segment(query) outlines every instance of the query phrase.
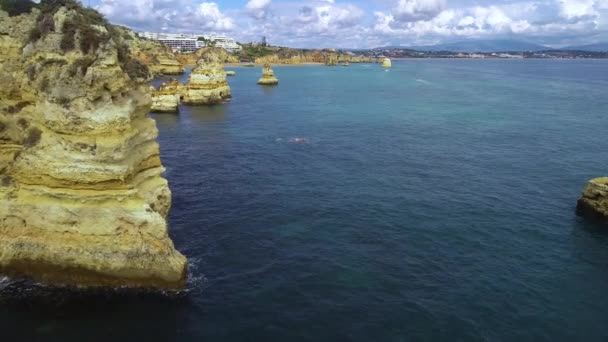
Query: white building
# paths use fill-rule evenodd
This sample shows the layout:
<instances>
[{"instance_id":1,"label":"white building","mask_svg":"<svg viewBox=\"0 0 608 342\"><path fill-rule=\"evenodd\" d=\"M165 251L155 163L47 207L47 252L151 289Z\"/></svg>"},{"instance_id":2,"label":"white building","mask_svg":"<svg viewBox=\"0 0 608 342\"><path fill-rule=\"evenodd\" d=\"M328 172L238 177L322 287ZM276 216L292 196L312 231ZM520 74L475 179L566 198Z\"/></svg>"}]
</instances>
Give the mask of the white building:
<instances>
[{"instance_id":1,"label":"white building","mask_svg":"<svg viewBox=\"0 0 608 342\"><path fill-rule=\"evenodd\" d=\"M147 32L139 33L139 35L146 38L160 41L178 51L190 52L206 46L207 44L223 48L230 52L235 52L241 50L241 48L234 39L225 36L184 34L158 33Z\"/></svg>"}]
</instances>

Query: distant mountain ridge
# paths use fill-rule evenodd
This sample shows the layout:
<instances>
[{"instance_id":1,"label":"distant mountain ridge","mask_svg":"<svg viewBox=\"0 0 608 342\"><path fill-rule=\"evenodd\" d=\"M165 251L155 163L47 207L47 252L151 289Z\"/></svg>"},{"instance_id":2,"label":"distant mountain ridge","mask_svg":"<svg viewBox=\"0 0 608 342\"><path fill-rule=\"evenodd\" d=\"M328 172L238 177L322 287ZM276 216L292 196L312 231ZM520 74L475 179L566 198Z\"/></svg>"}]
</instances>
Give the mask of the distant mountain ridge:
<instances>
[{"instance_id":1,"label":"distant mountain ridge","mask_svg":"<svg viewBox=\"0 0 608 342\"><path fill-rule=\"evenodd\" d=\"M525 51L534 52L549 50L573 50L599 52L604 52L608 51L608 43L601 43L575 46L571 46L560 48L554 48L547 46L530 42L517 40L510 40L500 39L498 40L469 40L457 42L423 46L391 46L376 49L398 49L435 52L439 51L462 52L466 52L470 53L477 52L483 53L502 52L521 52Z\"/></svg>"},{"instance_id":2,"label":"distant mountain ridge","mask_svg":"<svg viewBox=\"0 0 608 342\"><path fill-rule=\"evenodd\" d=\"M534 43L514 40L473 40L469 41L465 41L427 46L419 46L407 47L405 48L422 51L440 51L463 52L482 52L487 53L494 52L517 51L539 51L552 49L546 46Z\"/></svg>"},{"instance_id":3,"label":"distant mountain ridge","mask_svg":"<svg viewBox=\"0 0 608 342\"><path fill-rule=\"evenodd\" d=\"M604 52L608 52L608 42L604 43L590 44L585 45L573 46L571 46L563 48L561 49L568 50L578 50L583 51Z\"/></svg>"}]
</instances>

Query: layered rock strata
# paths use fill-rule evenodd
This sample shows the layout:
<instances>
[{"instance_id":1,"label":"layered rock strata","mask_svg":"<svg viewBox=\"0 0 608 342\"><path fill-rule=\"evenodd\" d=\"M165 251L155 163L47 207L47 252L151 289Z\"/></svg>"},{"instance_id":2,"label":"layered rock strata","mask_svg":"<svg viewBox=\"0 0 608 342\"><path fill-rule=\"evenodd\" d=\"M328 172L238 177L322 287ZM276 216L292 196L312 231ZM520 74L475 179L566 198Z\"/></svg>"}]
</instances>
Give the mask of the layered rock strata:
<instances>
[{"instance_id":1,"label":"layered rock strata","mask_svg":"<svg viewBox=\"0 0 608 342\"><path fill-rule=\"evenodd\" d=\"M112 26L112 30L116 31L128 45L133 56L148 66L150 72L153 76L166 75L179 75L185 73L185 69L178 60L170 47L158 41L140 37L134 32L124 27L118 26Z\"/></svg>"},{"instance_id":2,"label":"layered rock strata","mask_svg":"<svg viewBox=\"0 0 608 342\"><path fill-rule=\"evenodd\" d=\"M197 66L199 60L207 60L205 61L213 60L219 63L226 64L235 64L239 63L239 59L224 49L219 47L206 47L198 50L193 53L185 54L177 54L176 57L179 62L183 65L190 66Z\"/></svg>"},{"instance_id":3,"label":"layered rock strata","mask_svg":"<svg viewBox=\"0 0 608 342\"><path fill-rule=\"evenodd\" d=\"M263 67L262 77L259 79L257 83L261 85L277 85L279 82L277 78L276 78L272 69L269 64L265 64Z\"/></svg>"},{"instance_id":4,"label":"layered rock strata","mask_svg":"<svg viewBox=\"0 0 608 342\"><path fill-rule=\"evenodd\" d=\"M184 89L183 96L183 103L194 105L203 105L218 104L231 97L231 91L226 78L226 74L224 70L223 65L216 60L206 60L200 59L197 66L190 75L189 80Z\"/></svg>"},{"instance_id":5,"label":"layered rock strata","mask_svg":"<svg viewBox=\"0 0 608 342\"><path fill-rule=\"evenodd\" d=\"M179 288L185 285L187 259L176 250L168 235L166 219L171 203L171 195L160 158L155 121L145 117L150 110L149 73L146 66L132 56L123 39L113 34L109 24L97 13L69 0L59 2L43 0L31 10L10 14L0 9L0 164L0 274L29 277L44 282L63 285Z\"/></svg>"},{"instance_id":6,"label":"layered rock strata","mask_svg":"<svg viewBox=\"0 0 608 342\"><path fill-rule=\"evenodd\" d=\"M608 177L603 177L601 178L591 179L583 190L582 197L578 200L577 207L577 212L579 215L598 219L608 224Z\"/></svg>"},{"instance_id":7,"label":"layered rock strata","mask_svg":"<svg viewBox=\"0 0 608 342\"><path fill-rule=\"evenodd\" d=\"M179 110L179 106L181 99L181 95L184 91L184 85L178 81L173 79L166 83L162 83L158 90L153 88L152 93L152 104L151 111L154 112L177 113Z\"/></svg>"}]
</instances>

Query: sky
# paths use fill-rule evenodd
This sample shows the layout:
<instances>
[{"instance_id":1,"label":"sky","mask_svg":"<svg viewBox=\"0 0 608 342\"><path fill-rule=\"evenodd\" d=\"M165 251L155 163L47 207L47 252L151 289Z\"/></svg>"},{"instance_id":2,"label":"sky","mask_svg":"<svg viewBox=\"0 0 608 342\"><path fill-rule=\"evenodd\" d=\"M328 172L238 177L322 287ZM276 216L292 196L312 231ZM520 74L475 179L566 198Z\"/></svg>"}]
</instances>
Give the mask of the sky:
<instances>
[{"instance_id":1,"label":"sky","mask_svg":"<svg viewBox=\"0 0 608 342\"><path fill-rule=\"evenodd\" d=\"M471 39L515 39L556 47L604 42L608 42L608 0L251 0L80 0L106 15L111 22L127 26L137 31L180 33L223 34L233 37L241 42L259 41L263 35L273 45L308 48L369 48L387 46L415 46L454 42Z\"/></svg>"}]
</instances>

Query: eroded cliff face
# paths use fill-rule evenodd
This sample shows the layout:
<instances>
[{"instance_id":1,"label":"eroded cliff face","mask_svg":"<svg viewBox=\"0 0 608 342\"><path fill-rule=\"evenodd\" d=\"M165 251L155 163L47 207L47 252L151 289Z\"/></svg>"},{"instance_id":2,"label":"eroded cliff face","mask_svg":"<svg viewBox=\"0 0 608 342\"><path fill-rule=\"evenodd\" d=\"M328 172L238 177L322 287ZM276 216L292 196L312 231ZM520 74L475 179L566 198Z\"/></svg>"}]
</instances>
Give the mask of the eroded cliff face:
<instances>
[{"instance_id":1,"label":"eroded cliff face","mask_svg":"<svg viewBox=\"0 0 608 342\"><path fill-rule=\"evenodd\" d=\"M161 84L158 90L154 89L152 92L152 106L151 111L156 112L177 113L179 110L179 106L183 92L185 91L185 86L178 81L173 79L168 82Z\"/></svg>"},{"instance_id":2,"label":"eroded cliff face","mask_svg":"<svg viewBox=\"0 0 608 342\"><path fill-rule=\"evenodd\" d=\"M589 181L583 191L583 193L577 204L577 212L579 215L597 219L605 223L608 223L608 177L598 178Z\"/></svg>"},{"instance_id":3,"label":"eroded cliff face","mask_svg":"<svg viewBox=\"0 0 608 342\"><path fill-rule=\"evenodd\" d=\"M193 53L187 54L177 54L176 57L178 61L182 64L186 66L197 66L199 60L213 60L218 63L227 64L234 64L239 63L238 58L231 54L223 48L215 47L206 47L198 50Z\"/></svg>"},{"instance_id":4,"label":"eroded cliff face","mask_svg":"<svg viewBox=\"0 0 608 342\"><path fill-rule=\"evenodd\" d=\"M317 63L332 66L344 63L369 63L373 60L368 57L327 51L315 50L302 50L286 48L278 48L276 53L261 57L255 59L255 64L282 64L293 65L311 63Z\"/></svg>"},{"instance_id":5,"label":"eroded cliff face","mask_svg":"<svg viewBox=\"0 0 608 342\"><path fill-rule=\"evenodd\" d=\"M156 76L161 75L179 75L185 73L185 69L177 59L171 48L160 42L154 40L146 39L140 37L132 31L121 27L124 33L124 38L131 38L126 40L131 49L133 55L147 65L152 75Z\"/></svg>"},{"instance_id":6,"label":"eroded cliff face","mask_svg":"<svg viewBox=\"0 0 608 342\"><path fill-rule=\"evenodd\" d=\"M39 8L25 14L10 16L0 9L0 176L0 273L29 277L50 283L83 286L113 286L179 288L184 285L186 277L186 259L175 248L167 233L166 217L172 202L167 181L161 176L164 170L160 160L155 121L145 117L150 108L149 75L146 66L132 57L121 38L114 35L105 21L95 12L83 9L73 1L63 1L64 6L52 5L53 1L43 1Z\"/></svg>"},{"instance_id":7,"label":"eroded cliff face","mask_svg":"<svg viewBox=\"0 0 608 342\"><path fill-rule=\"evenodd\" d=\"M188 81L182 94L184 103L188 104L201 105L218 104L231 97L231 91L227 81L226 74L222 62L222 56L218 54L208 54L197 62L197 67L193 69Z\"/></svg>"}]
</instances>

